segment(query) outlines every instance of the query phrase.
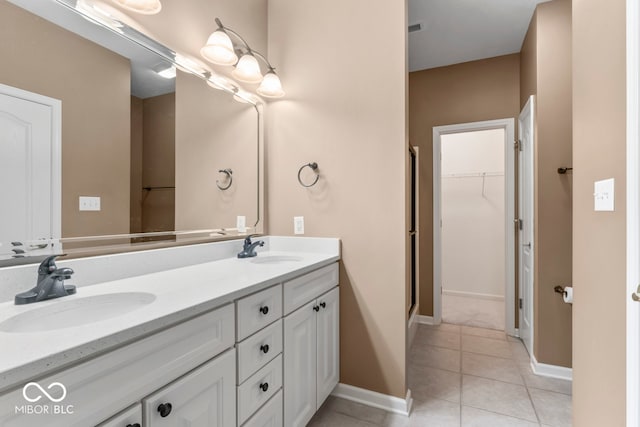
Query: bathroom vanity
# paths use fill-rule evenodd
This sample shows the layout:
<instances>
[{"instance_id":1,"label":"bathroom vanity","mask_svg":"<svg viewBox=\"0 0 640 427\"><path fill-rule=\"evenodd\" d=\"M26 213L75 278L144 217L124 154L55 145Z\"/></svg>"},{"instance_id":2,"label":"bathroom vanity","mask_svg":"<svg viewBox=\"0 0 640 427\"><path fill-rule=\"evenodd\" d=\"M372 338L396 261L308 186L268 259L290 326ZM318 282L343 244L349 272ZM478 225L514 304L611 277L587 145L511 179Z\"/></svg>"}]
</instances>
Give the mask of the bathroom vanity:
<instances>
[{"instance_id":1,"label":"bathroom vanity","mask_svg":"<svg viewBox=\"0 0 640 427\"><path fill-rule=\"evenodd\" d=\"M266 243L255 258L239 259L229 255L241 247L241 240L201 245L203 250L214 248L217 260L86 286L79 286L77 295L21 306L7 302L0 304L0 426L190 426L304 426L339 382L339 303L338 280L339 240L323 239L264 237ZM145 254L118 254L112 264L127 256L141 257ZM84 260L75 260L74 269L81 273ZM170 248L177 253L183 248Z\"/></svg>"}]
</instances>

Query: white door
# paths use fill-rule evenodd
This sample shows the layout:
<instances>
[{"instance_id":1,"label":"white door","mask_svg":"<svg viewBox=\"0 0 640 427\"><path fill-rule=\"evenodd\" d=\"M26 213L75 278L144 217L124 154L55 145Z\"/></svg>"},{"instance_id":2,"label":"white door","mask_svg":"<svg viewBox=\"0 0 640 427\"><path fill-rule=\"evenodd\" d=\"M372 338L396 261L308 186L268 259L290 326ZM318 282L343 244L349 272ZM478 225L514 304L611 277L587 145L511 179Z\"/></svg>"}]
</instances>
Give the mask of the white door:
<instances>
[{"instance_id":1,"label":"white door","mask_svg":"<svg viewBox=\"0 0 640 427\"><path fill-rule=\"evenodd\" d=\"M520 144L519 161L518 198L520 226L519 227L519 290L520 305L519 326L519 333L530 355L533 355L533 322L534 250L534 220L533 216L534 196L534 161L533 157L534 151L534 98L532 94L520 114L518 122L518 132Z\"/></svg>"},{"instance_id":2,"label":"white door","mask_svg":"<svg viewBox=\"0 0 640 427\"><path fill-rule=\"evenodd\" d=\"M339 379L339 288L334 288L333 290L318 298L317 302L320 309L317 315L317 375L316 379L317 383L317 408L319 408L338 383Z\"/></svg>"},{"instance_id":3,"label":"white door","mask_svg":"<svg viewBox=\"0 0 640 427\"><path fill-rule=\"evenodd\" d=\"M231 349L192 372L182 377L150 396L143 400L145 427L228 427L236 425L236 360L235 350Z\"/></svg>"},{"instance_id":4,"label":"white door","mask_svg":"<svg viewBox=\"0 0 640 427\"><path fill-rule=\"evenodd\" d=\"M0 254L12 254L13 249L28 251L38 248L33 245L34 241L60 238L60 162L59 127L60 101L5 86L0 84L0 183L0 244ZM20 242L24 245L18 246L10 242Z\"/></svg>"},{"instance_id":5,"label":"white door","mask_svg":"<svg viewBox=\"0 0 640 427\"><path fill-rule=\"evenodd\" d=\"M316 365L317 360L316 345L317 338L316 329L317 318L316 313L316 301L312 301L284 318L284 425L288 427L305 427L316 411Z\"/></svg>"}]
</instances>

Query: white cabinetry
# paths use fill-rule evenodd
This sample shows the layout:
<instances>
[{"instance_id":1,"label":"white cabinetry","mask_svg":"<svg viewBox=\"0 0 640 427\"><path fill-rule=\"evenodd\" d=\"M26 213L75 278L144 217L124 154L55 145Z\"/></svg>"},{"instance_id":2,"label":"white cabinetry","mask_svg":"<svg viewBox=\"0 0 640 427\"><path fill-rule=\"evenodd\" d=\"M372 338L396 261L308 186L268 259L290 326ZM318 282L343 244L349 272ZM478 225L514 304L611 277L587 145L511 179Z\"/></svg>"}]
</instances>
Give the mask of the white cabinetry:
<instances>
[{"instance_id":1,"label":"white cabinetry","mask_svg":"<svg viewBox=\"0 0 640 427\"><path fill-rule=\"evenodd\" d=\"M339 289L336 287L308 303L284 318L284 422L287 427L305 426L339 381Z\"/></svg>"},{"instance_id":2,"label":"white cabinetry","mask_svg":"<svg viewBox=\"0 0 640 427\"><path fill-rule=\"evenodd\" d=\"M236 413L235 384L235 353L232 349L228 351L151 395L143 400L145 427L173 427L177 426L188 427L225 427L234 425Z\"/></svg>"},{"instance_id":3,"label":"white cabinetry","mask_svg":"<svg viewBox=\"0 0 640 427\"><path fill-rule=\"evenodd\" d=\"M142 408L140 403L138 403L133 406L127 409L119 414L115 416L103 423L99 424L99 427L142 427Z\"/></svg>"}]
</instances>

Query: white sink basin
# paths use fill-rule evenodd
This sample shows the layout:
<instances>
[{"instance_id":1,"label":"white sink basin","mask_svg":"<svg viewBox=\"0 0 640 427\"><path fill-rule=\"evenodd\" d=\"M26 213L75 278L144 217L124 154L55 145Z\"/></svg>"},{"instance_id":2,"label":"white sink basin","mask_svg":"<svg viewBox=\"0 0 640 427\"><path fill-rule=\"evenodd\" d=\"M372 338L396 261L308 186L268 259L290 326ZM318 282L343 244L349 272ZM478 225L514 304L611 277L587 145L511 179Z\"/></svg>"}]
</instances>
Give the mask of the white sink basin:
<instances>
[{"instance_id":1,"label":"white sink basin","mask_svg":"<svg viewBox=\"0 0 640 427\"><path fill-rule=\"evenodd\" d=\"M251 259L250 263L261 264L279 264L296 262L300 262L303 258L298 256L280 255L262 256L258 255L257 257Z\"/></svg>"},{"instance_id":2,"label":"white sink basin","mask_svg":"<svg viewBox=\"0 0 640 427\"><path fill-rule=\"evenodd\" d=\"M0 323L0 331L12 333L39 332L68 328L98 322L126 314L152 303L156 298L154 294L141 292L123 292L68 299L62 299L54 301L50 304L16 315Z\"/></svg>"}]
</instances>

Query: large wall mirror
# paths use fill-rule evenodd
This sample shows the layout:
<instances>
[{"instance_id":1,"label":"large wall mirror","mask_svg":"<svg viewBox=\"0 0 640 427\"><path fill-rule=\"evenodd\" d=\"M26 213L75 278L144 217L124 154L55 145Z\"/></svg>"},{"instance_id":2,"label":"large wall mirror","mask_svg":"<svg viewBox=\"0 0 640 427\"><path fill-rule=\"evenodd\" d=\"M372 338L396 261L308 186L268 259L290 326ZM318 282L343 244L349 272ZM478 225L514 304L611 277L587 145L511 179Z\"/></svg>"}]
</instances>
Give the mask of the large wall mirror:
<instances>
[{"instance_id":1,"label":"large wall mirror","mask_svg":"<svg viewBox=\"0 0 640 427\"><path fill-rule=\"evenodd\" d=\"M261 231L261 107L243 101L229 92L212 88L199 73L175 67L175 52L141 32L124 24L112 29L80 12L86 0L0 0L0 121L0 179L0 260L13 260L55 252L82 253L96 247L122 248L181 243L190 239L224 238L237 233L237 224L246 223L246 232Z\"/></svg>"}]
</instances>

